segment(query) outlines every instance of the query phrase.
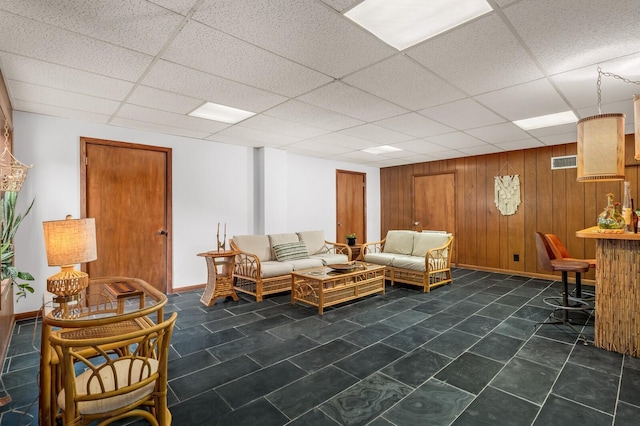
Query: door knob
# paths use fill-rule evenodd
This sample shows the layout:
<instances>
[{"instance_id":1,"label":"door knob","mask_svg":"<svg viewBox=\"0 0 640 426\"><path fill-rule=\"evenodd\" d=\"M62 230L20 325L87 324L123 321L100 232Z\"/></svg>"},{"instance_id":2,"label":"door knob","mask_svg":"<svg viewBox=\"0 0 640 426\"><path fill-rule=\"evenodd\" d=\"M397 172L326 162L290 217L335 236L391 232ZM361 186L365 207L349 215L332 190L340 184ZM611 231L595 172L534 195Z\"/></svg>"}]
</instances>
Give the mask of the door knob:
<instances>
[{"instance_id":1,"label":"door knob","mask_svg":"<svg viewBox=\"0 0 640 426\"><path fill-rule=\"evenodd\" d=\"M168 232L165 230L161 230L157 232L159 233L157 234L162 235L168 235Z\"/></svg>"},{"instance_id":2,"label":"door knob","mask_svg":"<svg viewBox=\"0 0 640 426\"><path fill-rule=\"evenodd\" d=\"M342 226L342 224L341 223L337 223L337 226Z\"/></svg>"},{"instance_id":3,"label":"door knob","mask_svg":"<svg viewBox=\"0 0 640 426\"><path fill-rule=\"evenodd\" d=\"M416 220L414 223L414 226L418 226L419 224L418 220L417 222Z\"/></svg>"}]
</instances>

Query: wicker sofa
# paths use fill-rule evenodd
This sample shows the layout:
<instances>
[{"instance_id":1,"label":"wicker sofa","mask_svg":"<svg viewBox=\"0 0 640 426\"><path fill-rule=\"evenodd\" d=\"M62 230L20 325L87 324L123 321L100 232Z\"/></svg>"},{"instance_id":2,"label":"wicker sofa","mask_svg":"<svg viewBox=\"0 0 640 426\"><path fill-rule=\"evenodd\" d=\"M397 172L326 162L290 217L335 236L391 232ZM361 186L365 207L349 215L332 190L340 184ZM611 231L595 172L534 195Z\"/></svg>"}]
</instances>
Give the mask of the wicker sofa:
<instances>
[{"instance_id":1,"label":"wicker sofa","mask_svg":"<svg viewBox=\"0 0 640 426\"><path fill-rule=\"evenodd\" d=\"M241 254L236 255L234 270L235 290L241 292L255 296L257 302L261 302L265 295L291 291L291 272L331 264L346 263L351 257L351 249L345 244L329 242L325 240L323 231L306 231L304 232L263 235L246 235L234 236L230 241L231 248Z\"/></svg>"},{"instance_id":2,"label":"wicker sofa","mask_svg":"<svg viewBox=\"0 0 640 426\"><path fill-rule=\"evenodd\" d=\"M422 287L426 293L432 288L452 282L450 268L453 239L451 234L439 231L428 231L418 232L406 230L389 230L384 240L361 245L361 256L364 261L385 266L386 278L391 281L392 285L396 283L403 283Z\"/></svg>"}]
</instances>

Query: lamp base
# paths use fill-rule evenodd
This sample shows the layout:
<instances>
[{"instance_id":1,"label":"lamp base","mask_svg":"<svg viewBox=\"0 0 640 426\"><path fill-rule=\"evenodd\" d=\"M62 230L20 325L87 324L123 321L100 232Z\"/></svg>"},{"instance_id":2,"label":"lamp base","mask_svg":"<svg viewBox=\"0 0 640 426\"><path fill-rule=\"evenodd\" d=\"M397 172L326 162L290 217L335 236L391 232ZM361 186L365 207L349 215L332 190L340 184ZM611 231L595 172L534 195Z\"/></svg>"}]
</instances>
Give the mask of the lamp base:
<instances>
[{"instance_id":1,"label":"lamp base","mask_svg":"<svg viewBox=\"0 0 640 426\"><path fill-rule=\"evenodd\" d=\"M47 279L47 291L61 298L67 298L78 295L81 292L88 286L88 274L84 272L75 270L72 266L63 266L61 271ZM72 298L63 300L75 300Z\"/></svg>"}]
</instances>

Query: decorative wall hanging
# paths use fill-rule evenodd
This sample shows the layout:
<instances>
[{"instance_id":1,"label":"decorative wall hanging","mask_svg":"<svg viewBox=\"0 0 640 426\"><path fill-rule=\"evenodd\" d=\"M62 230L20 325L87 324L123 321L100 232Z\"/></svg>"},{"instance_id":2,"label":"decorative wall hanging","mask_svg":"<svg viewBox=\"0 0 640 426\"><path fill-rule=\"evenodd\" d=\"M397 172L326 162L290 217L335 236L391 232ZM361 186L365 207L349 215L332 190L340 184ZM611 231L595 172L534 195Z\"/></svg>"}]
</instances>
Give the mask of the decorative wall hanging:
<instances>
[{"instance_id":1,"label":"decorative wall hanging","mask_svg":"<svg viewBox=\"0 0 640 426\"><path fill-rule=\"evenodd\" d=\"M498 173L494 178L494 202L501 214L506 216L515 214L520 203L520 183L518 174L500 176L500 173L505 166L510 167L515 173L515 171L507 161L498 172Z\"/></svg>"}]
</instances>

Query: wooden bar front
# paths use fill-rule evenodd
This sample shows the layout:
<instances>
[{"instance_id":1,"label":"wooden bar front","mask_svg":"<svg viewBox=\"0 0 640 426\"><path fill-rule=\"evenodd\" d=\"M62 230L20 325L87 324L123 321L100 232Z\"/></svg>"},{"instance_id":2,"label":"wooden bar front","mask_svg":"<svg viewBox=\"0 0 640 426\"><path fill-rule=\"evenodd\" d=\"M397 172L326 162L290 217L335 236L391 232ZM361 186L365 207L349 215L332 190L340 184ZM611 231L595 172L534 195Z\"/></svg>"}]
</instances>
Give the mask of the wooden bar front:
<instances>
[{"instance_id":1,"label":"wooden bar front","mask_svg":"<svg viewBox=\"0 0 640 426\"><path fill-rule=\"evenodd\" d=\"M596 239L596 293L595 310L596 314L595 329L595 345L600 348L636 357L640 355L640 234L626 233L612 233L600 232L596 226L576 232L576 237Z\"/></svg>"}]
</instances>

